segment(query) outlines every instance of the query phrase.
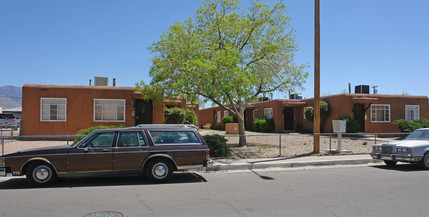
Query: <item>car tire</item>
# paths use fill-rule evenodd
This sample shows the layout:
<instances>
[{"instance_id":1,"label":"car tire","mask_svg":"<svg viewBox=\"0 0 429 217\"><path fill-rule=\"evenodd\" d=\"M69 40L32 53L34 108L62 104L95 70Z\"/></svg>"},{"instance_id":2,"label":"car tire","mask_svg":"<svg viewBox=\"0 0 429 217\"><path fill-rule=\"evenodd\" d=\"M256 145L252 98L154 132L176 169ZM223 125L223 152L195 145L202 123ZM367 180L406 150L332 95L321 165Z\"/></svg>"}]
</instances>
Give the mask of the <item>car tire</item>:
<instances>
[{"instance_id":1,"label":"car tire","mask_svg":"<svg viewBox=\"0 0 429 217\"><path fill-rule=\"evenodd\" d=\"M57 178L57 175L53 167L47 163L35 162L29 166L26 172L26 179L28 183L32 186L37 187L45 186L53 184Z\"/></svg>"},{"instance_id":2,"label":"car tire","mask_svg":"<svg viewBox=\"0 0 429 217\"><path fill-rule=\"evenodd\" d=\"M146 168L146 176L149 180L150 182L155 183L162 183L166 182L171 179L171 178L173 174L173 167L171 161L170 161L166 159L154 159L149 162Z\"/></svg>"},{"instance_id":3,"label":"car tire","mask_svg":"<svg viewBox=\"0 0 429 217\"><path fill-rule=\"evenodd\" d=\"M392 167L396 165L397 163L397 161L384 160L384 163L388 166Z\"/></svg>"},{"instance_id":4,"label":"car tire","mask_svg":"<svg viewBox=\"0 0 429 217\"><path fill-rule=\"evenodd\" d=\"M420 166L423 170L424 169L428 170L429 168L429 152L426 152L424 156L421 160L420 162Z\"/></svg>"}]
</instances>

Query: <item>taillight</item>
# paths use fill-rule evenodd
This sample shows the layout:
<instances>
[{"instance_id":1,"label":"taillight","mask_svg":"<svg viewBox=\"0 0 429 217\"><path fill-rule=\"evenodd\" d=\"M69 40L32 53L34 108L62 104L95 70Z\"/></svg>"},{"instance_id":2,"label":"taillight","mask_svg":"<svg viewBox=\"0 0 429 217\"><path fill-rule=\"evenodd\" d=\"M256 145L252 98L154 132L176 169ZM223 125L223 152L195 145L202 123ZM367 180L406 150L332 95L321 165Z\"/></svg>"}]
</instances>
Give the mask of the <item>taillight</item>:
<instances>
[{"instance_id":1,"label":"taillight","mask_svg":"<svg viewBox=\"0 0 429 217\"><path fill-rule=\"evenodd\" d=\"M210 157L210 150L208 148L207 152L206 156L207 154L207 157Z\"/></svg>"}]
</instances>

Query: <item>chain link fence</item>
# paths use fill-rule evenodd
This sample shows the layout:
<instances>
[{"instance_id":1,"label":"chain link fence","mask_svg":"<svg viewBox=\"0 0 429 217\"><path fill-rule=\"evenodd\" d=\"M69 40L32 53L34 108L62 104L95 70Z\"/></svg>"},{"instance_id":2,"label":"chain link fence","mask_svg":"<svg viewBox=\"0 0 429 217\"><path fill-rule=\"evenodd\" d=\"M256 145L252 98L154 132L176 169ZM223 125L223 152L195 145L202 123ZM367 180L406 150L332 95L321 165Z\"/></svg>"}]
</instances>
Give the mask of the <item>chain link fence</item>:
<instances>
[{"instance_id":1,"label":"chain link fence","mask_svg":"<svg viewBox=\"0 0 429 217\"><path fill-rule=\"evenodd\" d=\"M239 146L239 135L225 135L223 131L214 131L209 134L220 134L225 137L227 141L224 145L224 149L228 148L232 151L228 157L225 153L222 158L242 159L253 158L293 157L307 155L313 152L313 134L299 134L295 133L275 134L268 134L249 132L246 136L247 146ZM78 136L74 135L38 136L16 136L17 132L2 131L0 137L0 154L3 155L27 149L65 145L72 145ZM373 144L383 142L401 140L408 134L404 133L355 133L351 134L343 133L342 140L342 148L345 154L367 154L371 152ZM337 134L330 134L322 133L320 136L320 154L331 154L337 149L338 145Z\"/></svg>"}]
</instances>

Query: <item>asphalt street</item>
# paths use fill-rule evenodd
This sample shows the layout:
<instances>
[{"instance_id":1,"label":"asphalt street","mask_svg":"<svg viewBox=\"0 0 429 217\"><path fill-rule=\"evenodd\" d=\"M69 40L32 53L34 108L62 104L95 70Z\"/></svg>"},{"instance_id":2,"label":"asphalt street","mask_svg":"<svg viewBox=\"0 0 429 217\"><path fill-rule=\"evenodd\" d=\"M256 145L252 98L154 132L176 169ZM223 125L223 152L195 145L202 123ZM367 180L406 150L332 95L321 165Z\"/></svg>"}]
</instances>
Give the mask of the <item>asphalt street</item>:
<instances>
[{"instance_id":1,"label":"asphalt street","mask_svg":"<svg viewBox=\"0 0 429 217\"><path fill-rule=\"evenodd\" d=\"M56 216L69 217L94 216L165 216L326 216L426 216L429 211L427 203L429 171L423 171L411 165L403 164L393 169L380 164L371 165L316 167L275 170L256 170L232 172L200 173L176 173L170 183L157 185L149 184L143 177L109 177L70 179L63 179L53 186L46 188L30 188L23 177L0 179L0 216L12 217L17 216Z\"/></svg>"}]
</instances>

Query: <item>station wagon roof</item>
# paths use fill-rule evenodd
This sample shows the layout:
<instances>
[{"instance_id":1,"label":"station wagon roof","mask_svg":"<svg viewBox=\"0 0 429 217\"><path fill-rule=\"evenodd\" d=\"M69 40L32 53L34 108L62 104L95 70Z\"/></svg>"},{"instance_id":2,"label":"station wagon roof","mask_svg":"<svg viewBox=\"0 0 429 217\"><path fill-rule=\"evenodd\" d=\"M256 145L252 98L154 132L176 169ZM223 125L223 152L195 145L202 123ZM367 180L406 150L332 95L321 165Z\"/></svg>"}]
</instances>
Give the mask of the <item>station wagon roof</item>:
<instances>
[{"instance_id":1,"label":"station wagon roof","mask_svg":"<svg viewBox=\"0 0 429 217\"><path fill-rule=\"evenodd\" d=\"M192 125L187 125L169 124L143 124L135 127L123 128L115 128L103 129L95 130L94 132L100 133L105 132L115 132L132 131L151 130L172 130L176 129L185 130L191 130L196 129L196 126Z\"/></svg>"}]
</instances>

